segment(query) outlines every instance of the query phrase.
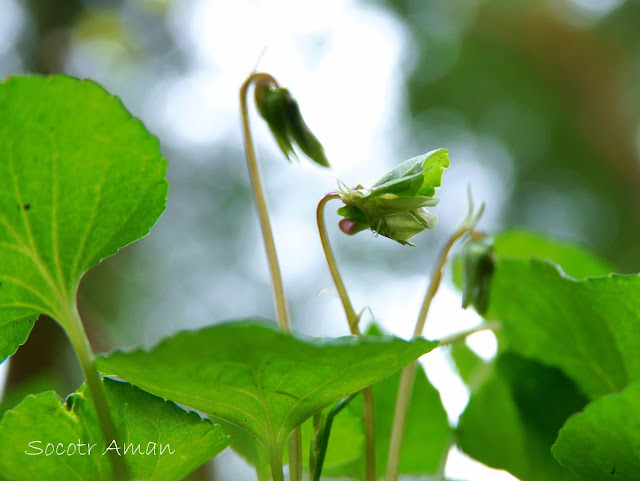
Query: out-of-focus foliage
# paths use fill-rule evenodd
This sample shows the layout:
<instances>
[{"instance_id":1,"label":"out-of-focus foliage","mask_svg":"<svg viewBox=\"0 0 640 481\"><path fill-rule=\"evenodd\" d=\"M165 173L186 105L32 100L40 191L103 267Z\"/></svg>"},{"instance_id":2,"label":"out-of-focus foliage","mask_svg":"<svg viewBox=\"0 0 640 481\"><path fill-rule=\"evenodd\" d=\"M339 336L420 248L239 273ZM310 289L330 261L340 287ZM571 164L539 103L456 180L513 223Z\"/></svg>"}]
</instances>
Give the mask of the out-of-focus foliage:
<instances>
[{"instance_id":1,"label":"out-of-focus foliage","mask_svg":"<svg viewBox=\"0 0 640 481\"><path fill-rule=\"evenodd\" d=\"M582 479L557 463L551 454L550 448L558 431L567 417L582 408L586 402L571 381L559 371L511 353L500 354L494 365L490 376L472 396L459 422L457 432L457 442L466 453L490 466L507 470L523 481L540 481L552 479L558 481L577 481Z\"/></svg>"},{"instance_id":2,"label":"out-of-focus foliage","mask_svg":"<svg viewBox=\"0 0 640 481\"><path fill-rule=\"evenodd\" d=\"M634 382L620 392L603 397L587 406L583 411L572 416L562 428L552 449L553 454L560 463L591 480L597 481L614 479L624 481L634 481L640 471L640 459L637 448L640 441L640 433L637 426L640 421L640 383Z\"/></svg>"},{"instance_id":3,"label":"out-of-focus foliage","mask_svg":"<svg viewBox=\"0 0 640 481\"><path fill-rule=\"evenodd\" d=\"M580 248L562 242L553 249L551 240L540 237L538 252L527 239L527 234L518 231L496 236L500 247L496 249L496 268L491 283L490 303L486 319L500 320L499 353L488 376L482 362L460 346L452 354L464 381L470 385L472 395L458 425L458 443L466 453L490 466L506 469L524 481L540 479L605 479L619 471L620 479L632 479L637 470L637 456L630 450L610 448L614 444L633 445L634 440L628 427L637 425L637 394L640 311L638 275L609 275L576 280L564 274L563 269L544 258L550 256L577 277L601 273L603 265ZM591 401L582 412L574 415L587 401ZM513 241L519 237L523 240L519 248ZM484 442L492 436L499 442L491 443ZM576 269L578 259L583 264L581 269ZM551 451L560 465L550 455Z\"/></svg>"},{"instance_id":4,"label":"out-of-focus foliage","mask_svg":"<svg viewBox=\"0 0 640 481\"><path fill-rule=\"evenodd\" d=\"M601 18L580 9L578 1L496 0L475 1L467 0L435 1L387 0L384 4L400 16L409 28L415 44L414 63L406 84L413 136L419 138L435 138L449 146L448 138L461 131L496 139L505 146L512 159L515 175L512 193L508 203L506 224L523 224L555 234L567 232L560 221L566 220L598 250L626 271L639 271L640 251L637 247L640 230L640 165L637 140L640 117L640 66L638 62L640 3L628 0Z\"/></svg>"}]
</instances>

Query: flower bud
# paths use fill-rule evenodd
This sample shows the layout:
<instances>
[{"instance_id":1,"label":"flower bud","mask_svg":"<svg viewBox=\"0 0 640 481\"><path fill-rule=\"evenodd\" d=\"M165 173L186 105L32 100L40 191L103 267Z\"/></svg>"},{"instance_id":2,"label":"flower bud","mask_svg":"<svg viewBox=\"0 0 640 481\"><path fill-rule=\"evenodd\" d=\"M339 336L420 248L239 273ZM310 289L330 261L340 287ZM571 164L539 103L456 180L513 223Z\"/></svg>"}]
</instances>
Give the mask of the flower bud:
<instances>
[{"instance_id":1,"label":"flower bud","mask_svg":"<svg viewBox=\"0 0 640 481\"><path fill-rule=\"evenodd\" d=\"M472 304L480 315L484 315L488 309L491 279L494 271L495 261L493 251L493 238L486 236L480 238L476 238L472 238L465 246L462 253L463 271L462 291L463 289L462 307L466 309Z\"/></svg>"},{"instance_id":2,"label":"flower bud","mask_svg":"<svg viewBox=\"0 0 640 481\"><path fill-rule=\"evenodd\" d=\"M286 88L273 88L269 83L258 81L254 93L256 103L259 113L267 123L281 150L288 160L291 160L290 155L297 157L293 147L293 143L314 162L324 167L330 166L321 144L305 123L297 103Z\"/></svg>"},{"instance_id":3,"label":"flower bud","mask_svg":"<svg viewBox=\"0 0 640 481\"><path fill-rule=\"evenodd\" d=\"M345 218L340 224L341 231L351 235L368 228L374 232L394 240L404 245L414 245L407 240L426 229L434 229L437 224L437 215L426 211L423 207L436 206L439 200L433 197L436 188L440 186L443 171L449 164L447 150L439 149L422 156L416 157L401 164L377 181L369 191L359 186L355 189L350 189L343 184L339 193L341 200L346 204L337 212Z\"/></svg>"}]
</instances>

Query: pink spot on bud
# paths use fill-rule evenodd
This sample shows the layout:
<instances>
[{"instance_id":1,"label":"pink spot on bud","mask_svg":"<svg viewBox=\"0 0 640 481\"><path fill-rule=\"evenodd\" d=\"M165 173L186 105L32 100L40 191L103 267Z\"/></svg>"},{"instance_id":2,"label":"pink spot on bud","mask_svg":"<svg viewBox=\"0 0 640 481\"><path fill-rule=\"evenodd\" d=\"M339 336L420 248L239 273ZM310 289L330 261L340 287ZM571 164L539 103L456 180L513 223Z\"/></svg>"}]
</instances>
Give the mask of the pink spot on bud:
<instances>
[{"instance_id":1,"label":"pink spot on bud","mask_svg":"<svg viewBox=\"0 0 640 481\"><path fill-rule=\"evenodd\" d=\"M346 218L339 221L339 227L342 232L348 235L353 235L359 231L358 226L358 222L353 219L348 219Z\"/></svg>"}]
</instances>

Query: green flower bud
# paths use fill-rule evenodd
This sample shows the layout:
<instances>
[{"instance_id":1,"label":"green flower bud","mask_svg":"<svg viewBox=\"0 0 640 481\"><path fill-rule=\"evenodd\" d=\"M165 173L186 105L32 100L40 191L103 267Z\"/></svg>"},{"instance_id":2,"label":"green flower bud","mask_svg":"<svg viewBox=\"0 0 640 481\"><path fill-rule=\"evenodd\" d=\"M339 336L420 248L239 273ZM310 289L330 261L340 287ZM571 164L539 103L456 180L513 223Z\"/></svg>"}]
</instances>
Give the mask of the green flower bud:
<instances>
[{"instance_id":1,"label":"green flower bud","mask_svg":"<svg viewBox=\"0 0 640 481\"><path fill-rule=\"evenodd\" d=\"M254 94L257 107L260 114L267 123L281 150L288 160L292 160L290 156L297 157L293 147L294 144L314 162L324 167L330 166L321 144L305 123L297 103L286 88L273 88L270 84L263 82L257 82Z\"/></svg>"},{"instance_id":2,"label":"green flower bud","mask_svg":"<svg viewBox=\"0 0 640 481\"><path fill-rule=\"evenodd\" d=\"M484 315L487 311L489 303L490 284L494 270L495 261L493 251L494 242L492 238L487 236L479 238L476 235L476 239L472 238L465 246L462 253L463 271L462 291L463 289L462 307L466 309L472 304L480 315Z\"/></svg>"},{"instance_id":3,"label":"green flower bud","mask_svg":"<svg viewBox=\"0 0 640 481\"><path fill-rule=\"evenodd\" d=\"M407 161L399 165L376 182L372 188L368 190L360 186L350 189L343 184L339 194L345 205L337 211L344 218L339 225L343 232L352 235L368 228L376 233L392 239L404 245L414 245L407 240L426 229L434 229L437 224L437 215L423 208L437 205L439 200L433 197L436 188L440 186L443 170L449 166L448 151L444 149L439 149Z\"/></svg>"}]
</instances>

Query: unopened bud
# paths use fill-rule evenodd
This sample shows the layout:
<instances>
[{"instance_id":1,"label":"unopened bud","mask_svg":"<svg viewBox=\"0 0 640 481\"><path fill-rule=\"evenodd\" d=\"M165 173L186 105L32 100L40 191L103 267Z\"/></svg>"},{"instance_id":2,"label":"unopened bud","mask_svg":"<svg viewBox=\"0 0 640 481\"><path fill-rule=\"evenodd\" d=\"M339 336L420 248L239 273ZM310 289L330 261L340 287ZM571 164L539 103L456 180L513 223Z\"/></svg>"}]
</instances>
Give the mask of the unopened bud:
<instances>
[{"instance_id":1,"label":"unopened bud","mask_svg":"<svg viewBox=\"0 0 640 481\"><path fill-rule=\"evenodd\" d=\"M350 189L343 184L340 193L340 198L346 204L337 212L347 220L356 220L357 227L347 223L339 225L342 231L351 235L367 228L374 232L394 240L404 245L413 245L408 239L426 229L434 229L437 224L437 215L427 211L423 208L437 205L438 199L433 197L436 187L440 186L443 169L449 166L448 153L445 149L439 149L409 160L399 165L376 182L370 190L362 188Z\"/></svg>"},{"instance_id":2,"label":"unopened bud","mask_svg":"<svg viewBox=\"0 0 640 481\"><path fill-rule=\"evenodd\" d=\"M465 246L462 253L463 269L463 279L462 288L463 292L462 301L462 307L466 309L472 304L480 315L484 315L488 310L491 281L493 275L495 262L493 252L493 239L487 235L479 238L476 235L476 239L472 238Z\"/></svg>"},{"instance_id":3,"label":"unopened bud","mask_svg":"<svg viewBox=\"0 0 640 481\"><path fill-rule=\"evenodd\" d=\"M283 154L290 160L290 155L297 157L292 144L297 145L302 152L314 162L324 167L330 166L321 144L305 123L297 103L286 88L275 88L265 81L257 81L254 92L254 96L259 113L267 123Z\"/></svg>"}]
</instances>

